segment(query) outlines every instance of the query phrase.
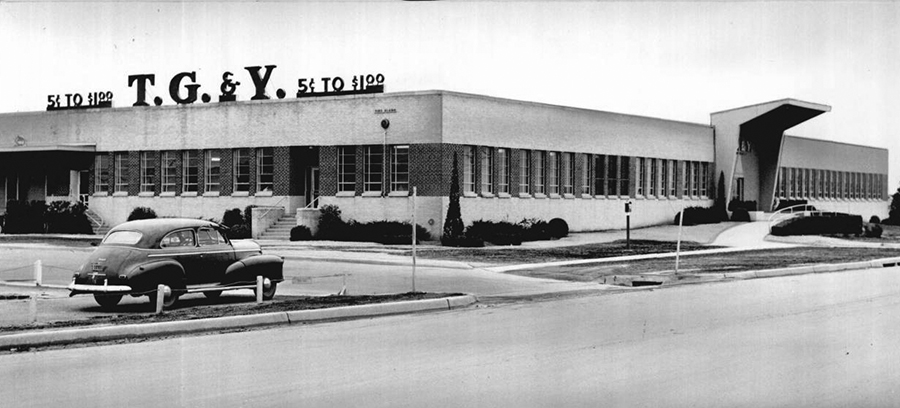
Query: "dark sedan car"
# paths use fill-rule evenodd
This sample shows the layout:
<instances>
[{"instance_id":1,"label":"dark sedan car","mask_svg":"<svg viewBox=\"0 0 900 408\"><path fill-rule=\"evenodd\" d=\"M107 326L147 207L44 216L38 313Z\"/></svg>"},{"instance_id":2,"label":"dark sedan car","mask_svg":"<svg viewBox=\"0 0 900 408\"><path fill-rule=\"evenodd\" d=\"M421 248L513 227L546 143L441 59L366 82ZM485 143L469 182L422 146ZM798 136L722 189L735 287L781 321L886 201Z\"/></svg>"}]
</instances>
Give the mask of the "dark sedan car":
<instances>
[{"instance_id":1,"label":"dark sedan car","mask_svg":"<svg viewBox=\"0 0 900 408\"><path fill-rule=\"evenodd\" d=\"M255 284L257 275L263 277L263 298L268 300L274 297L277 284L283 280L283 258L273 255L263 255L259 245L249 240L230 241L226 236L224 227L212 222L194 219L165 219L131 221L121 224L110 230L98 247L76 273L69 287L70 295L93 294L100 307L116 306L125 294L135 297L147 295L155 305L158 285L164 285L164 307L171 307L181 295L190 291L202 291L207 297L217 298L223 290Z\"/></svg>"}]
</instances>

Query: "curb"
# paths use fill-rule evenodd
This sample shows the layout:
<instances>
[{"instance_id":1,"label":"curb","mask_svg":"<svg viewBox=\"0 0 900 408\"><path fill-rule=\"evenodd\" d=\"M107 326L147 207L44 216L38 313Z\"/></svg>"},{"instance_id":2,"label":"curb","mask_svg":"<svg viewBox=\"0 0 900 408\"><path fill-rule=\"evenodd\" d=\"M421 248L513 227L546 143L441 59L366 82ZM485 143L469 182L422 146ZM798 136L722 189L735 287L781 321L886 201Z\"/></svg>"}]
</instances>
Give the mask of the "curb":
<instances>
[{"instance_id":1,"label":"curb","mask_svg":"<svg viewBox=\"0 0 900 408\"><path fill-rule=\"evenodd\" d=\"M225 330L339 320L410 313L426 311L449 310L468 306L478 301L472 294L454 297L331 308L222 317L192 320L141 324L134 324L42 332L29 332L0 336L0 350L95 342L112 340L162 336Z\"/></svg>"},{"instance_id":2,"label":"curb","mask_svg":"<svg viewBox=\"0 0 900 408\"><path fill-rule=\"evenodd\" d=\"M315 261L360 264L398 266L412 266L412 260L387 260L365 259L340 258L334 257L319 257L296 255L279 255L286 260ZM434 267L452 269L476 269L471 265L456 261L431 260L419 258L417 261L417 266L424 267Z\"/></svg>"},{"instance_id":3,"label":"curb","mask_svg":"<svg viewBox=\"0 0 900 408\"><path fill-rule=\"evenodd\" d=\"M868 261L862 261L838 264L821 264L805 266L775 269L726 273L722 274L722 278L737 279L748 279L798 275L814 273L826 273L850 270L900 266L900 257L893 257L891 258L885 258Z\"/></svg>"}]
</instances>

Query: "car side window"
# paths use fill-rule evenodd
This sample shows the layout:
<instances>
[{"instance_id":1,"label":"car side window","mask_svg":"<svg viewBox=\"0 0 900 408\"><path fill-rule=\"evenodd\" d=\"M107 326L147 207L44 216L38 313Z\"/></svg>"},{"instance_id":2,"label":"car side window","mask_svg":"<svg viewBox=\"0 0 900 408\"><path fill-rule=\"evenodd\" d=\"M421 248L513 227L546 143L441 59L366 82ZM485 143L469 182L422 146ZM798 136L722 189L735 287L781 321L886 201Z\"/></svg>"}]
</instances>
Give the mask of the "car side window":
<instances>
[{"instance_id":1,"label":"car side window","mask_svg":"<svg viewBox=\"0 0 900 408\"><path fill-rule=\"evenodd\" d=\"M183 230L170 233L163 238L160 243L160 248L181 247L189 246L188 247L195 246L194 232L191 230Z\"/></svg>"},{"instance_id":2,"label":"car side window","mask_svg":"<svg viewBox=\"0 0 900 408\"><path fill-rule=\"evenodd\" d=\"M199 244L202 246L211 245L215 245L219 243L224 241L220 239L218 232L212 229L208 228L202 228L198 230L199 240Z\"/></svg>"}]
</instances>

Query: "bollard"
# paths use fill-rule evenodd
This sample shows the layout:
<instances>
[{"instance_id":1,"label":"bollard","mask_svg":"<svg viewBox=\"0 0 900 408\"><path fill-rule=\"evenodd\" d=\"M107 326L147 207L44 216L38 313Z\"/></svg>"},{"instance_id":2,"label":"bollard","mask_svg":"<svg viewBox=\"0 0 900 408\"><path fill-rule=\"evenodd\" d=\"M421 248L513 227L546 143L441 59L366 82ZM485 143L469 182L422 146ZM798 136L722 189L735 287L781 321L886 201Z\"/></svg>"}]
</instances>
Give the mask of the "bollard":
<instances>
[{"instance_id":1,"label":"bollard","mask_svg":"<svg viewBox=\"0 0 900 408\"><path fill-rule=\"evenodd\" d=\"M31 294L29 301L29 320L31 324L37 323L37 305L36 300L37 294Z\"/></svg>"},{"instance_id":2,"label":"bollard","mask_svg":"<svg viewBox=\"0 0 900 408\"><path fill-rule=\"evenodd\" d=\"M261 276L257 276L256 279L256 303L259 304L263 302L263 277Z\"/></svg>"},{"instance_id":3,"label":"bollard","mask_svg":"<svg viewBox=\"0 0 900 408\"><path fill-rule=\"evenodd\" d=\"M159 284L157 289L156 304L156 314L162 314L163 310L164 299L165 293L165 285Z\"/></svg>"},{"instance_id":4,"label":"bollard","mask_svg":"<svg viewBox=\"0 0 900 408\"><path fill-rule=\"evenodd\" d=\"M37 259L34 263L34 278L36 286L40 287L42 284L42 261Z\"/></svg>"}]
</instances>

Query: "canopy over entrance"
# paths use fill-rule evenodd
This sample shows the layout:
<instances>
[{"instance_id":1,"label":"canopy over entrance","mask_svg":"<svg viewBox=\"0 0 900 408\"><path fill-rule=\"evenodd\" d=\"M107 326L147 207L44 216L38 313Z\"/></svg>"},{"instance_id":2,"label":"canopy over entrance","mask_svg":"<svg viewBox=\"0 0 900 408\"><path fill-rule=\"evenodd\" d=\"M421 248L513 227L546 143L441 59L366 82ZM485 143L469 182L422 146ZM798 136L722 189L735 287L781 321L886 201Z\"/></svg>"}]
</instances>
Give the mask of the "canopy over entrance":
<instances>
[{"instance_id":1,"label":"canopy over entrance","mask_svg":"<svg viewBox=\"0 0 900 408\"><path fill-rule=\"evenodd\" d=\"M30 146L23 143L18 145L0 147L0 208L4 208L9 200L48 200L66 199L72 201L78 200L81 194L86 194L88 171L94 158L96 146L91 144L36 145Z\"/></svg>"},{"instance_id":2,"label":"canopy over entrance","mask_svg":"<svg viewBox=\"0 0 900 408\"><path fill-rule=\"evenodd\" d=\"M716 147L716 168L725 173L727 202L731 199L732 186L735 180L735 172L739 165L744 179L744 188L747 196L755 199L758 208L763 211L772 211L777 177L785 131L830 110L830 106L791 99L784 99L720 112L711 114L711 124L715 127Z\"/></svg>"}]
</instances>

